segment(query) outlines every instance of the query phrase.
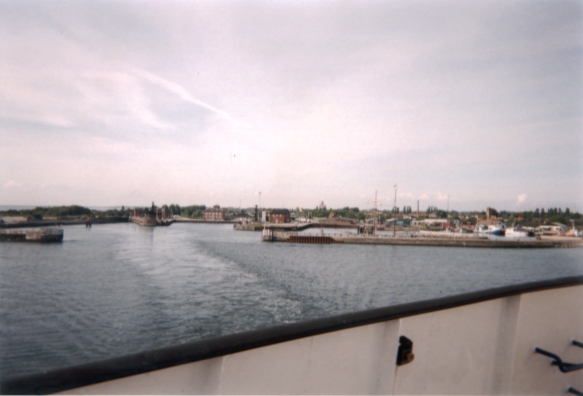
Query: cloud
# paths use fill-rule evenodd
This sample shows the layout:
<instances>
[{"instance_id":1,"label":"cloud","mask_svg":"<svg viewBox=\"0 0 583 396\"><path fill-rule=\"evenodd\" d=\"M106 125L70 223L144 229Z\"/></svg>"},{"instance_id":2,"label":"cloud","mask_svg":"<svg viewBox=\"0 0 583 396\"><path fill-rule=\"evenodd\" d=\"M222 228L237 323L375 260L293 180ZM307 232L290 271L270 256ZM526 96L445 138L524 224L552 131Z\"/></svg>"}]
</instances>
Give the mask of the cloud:
<instances>
[{"instance_id":1,"label":"cloud","mask_svg":"<svg viewBox=\"0 0 583 396\"><path fill-rule=\"evenodd\" d=\"M157 129L176 129L175 125L164 120L152 109L153 96L149 94L143 85L141 79L133 74L127 72L121 68L109 67L104 71L91 70L82 72L75 85L76 89L83 94L84 104L81 108L82 113L81 117L88 123L106 121L110 126L125 122L135 126L141 124Z\"/></svg>"},{"instance_id":2,"label":"cloud","mask_svg":"<svg viewBox=\"0 0 583 396\"><path fill-rule=\"evenodd\" d=\"M410 192L401 192L403 193L399 193L396 195L400 198L404 198L411 199L411 200L416 199L415 194L414 194Z\"/></svg>"},{"instance_id":3,"label":"cloud","mask_svg":"<svg viewBox=\"0 0 583 396\"><path fill-rule=\"evenodd\" d=\"M443 194L439 192L437 194L437 198L435 198L439 201L447 201L449 198L448 194Z\"/></svg>"},{"instance_id":4,"label":"cloud","mask_svg":"<svg viewBox=\"0 0 583 396\"><path fill-rule=\"evenodd\" d=\"M185 101L196 105L211 111L225 119L230 120L231 116L226 112L219 109L193 97L188 91L178 84L164 79L156 75L146 71L137 69L134 69L134 73L140 77L178 96Z\"/></svg>"},{"instance_id":5,"label":"cloud","mask_svg":"<svg viewBox=\"0 0 583 396\"><path fill-rule=\"evenodd\" d=\"M21 187L22 185L22 183L14 181L15 180L10 180L3 185L4 188L8 188Z\"/></svg>"},{"instance_id":6,"label":"cloud","mask_svg":"<svg viewBox=\"0 0 583 396\"><path fill-rule=\"evenodd\" d=\"M444 205L448 195L436 193L444 187L459 210L491 206L577 206L583 203L581 145L581 5L567 1L558 6L544 0L539 6L445 2L406 7L401 2L331 3L276 2L242 7L235 3L177 2L171 7L155 3L92 2L83 6L4 2L0 16L0 98L0 153L7 165L0 167L0 183L22 181L25 186L7 185L3 191L22 203L28 201L42 181L60 175L84 202L120 202L134 190L146 197L162 191L174 202L215 204L255 200L260 189L274 206L313 206L322 193L328 206L370 206L376 189L385 209L393 206L395 181L400 180L397 205ZM473 149L491 140L505 147L522 147L511 155L501 149L483 157ZM77 179L92 180L91 186L78 186ZM215 192L217 198L209 199L204 191ZM49 205L51 196L41 194Z\"/></svg>"}]
</instances>

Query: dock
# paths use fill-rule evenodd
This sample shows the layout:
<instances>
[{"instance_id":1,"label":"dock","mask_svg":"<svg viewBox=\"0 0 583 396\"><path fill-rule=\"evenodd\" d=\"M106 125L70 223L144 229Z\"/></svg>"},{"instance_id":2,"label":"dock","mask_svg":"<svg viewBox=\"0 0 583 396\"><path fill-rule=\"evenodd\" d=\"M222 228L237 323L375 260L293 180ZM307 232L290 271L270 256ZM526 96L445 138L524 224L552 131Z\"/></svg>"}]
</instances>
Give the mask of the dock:
<instances>
[{"instance_id":1,"label":"dock","mask_svg":"<svg viewBox=\"0 0 583 396\"><path fill-rule=\"evenodd\" d=\"M227 220L207 220L195 218L191 218L179 216L175 215L173 218L175 223L181 223L204 224L214 224L218 225L225 224L235 224L239 223L237 221Z\"/></svg>"},{"instance_id":2,"label":"dock","mask_svg":"<svg viewBox=\"0 0 583 396\"><path fill-rule=\"evenodd\" d=\"M63 229L58 227L49 227L51 228L31 229L5 230L0 230L0 241L11 242L40 242L44 243L49 242L62 242L64 235Z\"/></svg>"},{"instance_id":3,"label":"dock","mask_svg":"<svg viewBox=\"0 0 583 396\"><path fill-rule=\"evenodd\" d=\"M234 229L240 231L262 231L264 227L265 226L261 223L257 222L251 222L247 223L238 223L234 224Z\"/></svg>"},{"instance_id":4,"label":"dock","mask_svg":"<svg viewBox=\"0 0 583 396\"><path fill-rule=\"evenodd\" d=\"M129 220L131 222L137 224L141 226L149 227L164 226L169 226L175 222L173 219L163 219L155 218L139 217L135 217L131 216Z\"/></svg>"},{"instance_id":5,"label":"dock","mask_svg":"<svg viewBox=\"0 0 583 396\"><path fill-rule=\"evenodd\" d=\"M428 236L411 235L407 236L363 235L311 235L265 228L262 234L262 240L268 242L306 243L313 244L346 244L379 245L426 246L459 247L498 248L564 248L583 247L583 238L555 238L551 237L520 239L489 238L484 236L467 235L463 234L458 235Z\"/></svg>"},{"instance_id":6,"label":"dock","mask_svg":"<svg viewBox=\"0 0 583 396\"><path fill-rule=\"evenodd\" d=\"M8 223L0 224L0 229L31 228L36 228L60 226L79 225L85 225L89 221L92 225L99 224L126 223L129 219L126 217L103 217L101 218L92 218L90 219L84 218L72 220L49 220L31 221Z\"/></svg>"},{"instance_id":7,"label":"dock","mask_svg":"<svg viewBox=\"0 0 583 396\"><path fill-rule=\"evenodd\" d=\"M266 223L256 222L242 223L236 222L234 227L236 230L251 231L261 231L264 229L268 229L276 231L302 231L311 228L323 228L346 229L358 229L360 225L354 224L337 223L327 222L323 223L319 222L310 222L302 223L298 222L282 223Z\"/></svg>"}]
</instances>

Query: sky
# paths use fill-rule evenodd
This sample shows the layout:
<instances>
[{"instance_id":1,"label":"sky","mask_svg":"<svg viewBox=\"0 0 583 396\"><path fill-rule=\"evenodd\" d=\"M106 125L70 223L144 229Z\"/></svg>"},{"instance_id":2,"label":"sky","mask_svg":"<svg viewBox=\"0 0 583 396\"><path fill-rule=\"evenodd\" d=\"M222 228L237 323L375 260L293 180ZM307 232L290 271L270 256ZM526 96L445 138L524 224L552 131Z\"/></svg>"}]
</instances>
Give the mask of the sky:
<instances>
[{"instance_id":1,"label":"sky","mask_svg":"<svg viewBox=\"0 0 583 396\"><path fill-rule=\"evenodd\" d=\"M488 206L501 210L523 211L557 206L583 212L583 1L412 0L376 1L278 1L0 0L0 205L148 206L153 201L160 204L313 208L323 201L328 207L374 207L392 209L396 195L397 206L462 210L484 210Z\"/></svg>"}]
</instances>

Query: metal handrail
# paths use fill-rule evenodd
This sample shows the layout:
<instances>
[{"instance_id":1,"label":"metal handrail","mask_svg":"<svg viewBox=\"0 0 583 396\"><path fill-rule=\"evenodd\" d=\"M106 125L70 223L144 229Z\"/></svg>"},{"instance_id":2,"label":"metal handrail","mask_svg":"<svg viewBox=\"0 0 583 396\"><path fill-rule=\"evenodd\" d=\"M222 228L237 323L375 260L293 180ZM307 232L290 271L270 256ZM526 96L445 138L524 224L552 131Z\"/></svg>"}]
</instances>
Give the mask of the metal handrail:
<instances>
[{"instance_id":1,"label":"metal handrail","mask_svg":"<svg viewBox=\"0 0 583 396\"><path fill-rule=\"evenodd\" d=\"M577 364L565 362L557 355L536 347L535 349L535 353L538 353L554 359L551 363L553 365L557 365L560 371L564 373L567 373L578 370L583 369L583 363ZM579 342L575 340L572 340L571 344L576 346L583 347L583 343Z\"/></svg>"}]
</instances>

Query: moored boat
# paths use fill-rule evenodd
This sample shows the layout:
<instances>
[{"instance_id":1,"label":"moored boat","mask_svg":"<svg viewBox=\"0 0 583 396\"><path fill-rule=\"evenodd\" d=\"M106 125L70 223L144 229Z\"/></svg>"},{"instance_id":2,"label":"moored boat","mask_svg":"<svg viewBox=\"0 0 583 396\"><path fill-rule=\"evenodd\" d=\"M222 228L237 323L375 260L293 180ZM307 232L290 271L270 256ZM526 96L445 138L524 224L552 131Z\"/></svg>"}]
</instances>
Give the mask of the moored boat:
<instances>
[{"instance_id":1,"label":"moored boat","mask_svg":"<svg viewBox=\"0 0 583 396\"><path fill-rule=\"evenodd\" d=\"M499 224L481 225L476 226L475 230L474 232L479 235L485 235L504 236L506 227L503 223L497 223Z\"/></svg>"},{"instance_id":2,"label":"moored boat","mask_svg":"<svg viewBox=\"0 0 583 396\"><path fill-rule=\"evenodd\" d=\"M575 227L575 223L573 221L573 227L568 231L564 234L564 236L571 237L583 237L583 233L582 233Z\"/></svg>"},{"instance_id":3,"label":"moored boat","mask_svg":"<svg viewBox=\"0 0 583 396\"><path fill-rule=\"evenodd\" d=\"M519 226L514 226L516 227L510 227L505 230L505 235L506 237L517 238L528 238L535 237L535 235L534 231L524 229Z\"/></svg>"},{"instance_id":4,"label":"moored boat","mask_svg":"<svg viewBox=\"0 0 583 396\"><path fill-rule=\"evenodd\" d=\"M535 229L535 233L544 236L559 236L563 235L568 231L568 227L563 224L559 223L554 223L549 225L547 224L542 225Z\"/></svg>"}]
</instances>

